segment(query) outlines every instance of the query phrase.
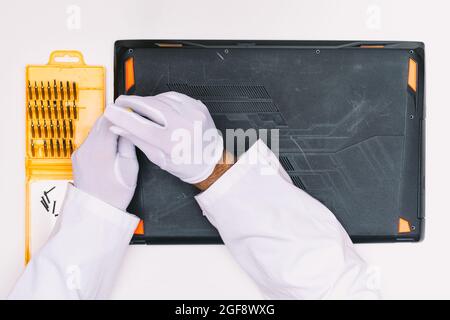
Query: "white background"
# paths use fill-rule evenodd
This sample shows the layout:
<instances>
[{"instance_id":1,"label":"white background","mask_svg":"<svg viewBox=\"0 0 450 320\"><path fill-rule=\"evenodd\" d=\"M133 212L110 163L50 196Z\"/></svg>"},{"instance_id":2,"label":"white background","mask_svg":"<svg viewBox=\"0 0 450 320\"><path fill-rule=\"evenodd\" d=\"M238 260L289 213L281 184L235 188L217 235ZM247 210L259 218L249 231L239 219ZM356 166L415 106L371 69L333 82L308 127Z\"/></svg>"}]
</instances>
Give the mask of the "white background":
<instances>
[{"instance_id":1,"label":"white background","mask_svg":"<svg viewBox=\"0 0 450 320\"><path fill-rule=\"evenodd\" d=\"M0 298L6 296L23 269L24 239L24 97L25 93L24 74L26 64L46 63L50 52L56 49L76 49L82 51L88 64L104 65L107 70L107 101L111 102L113 94L113 42L118 39L281 39L304 40L411 40L422 41L426 43L427 101L426 215L427 219L425 242L417 244L388 244L358 245L358 251L380 272L383 297L388 298L450 298L450 255L449 244L450 214L449 209L450 155L448 139L450 130L450 58L449 21L450 5L448 1L383 0L323 1L278 1L257 0L197 1L193 0L147 1L60 1L39 0L35 1L9 1L3 4L0 13L0 169ZM241 271L223 246L134 246L129 249L112 298L237 298L261 298L257 289L249 278ZM69 17L79 9L81 18L78 27Z\"/></svg>"}]
</instances>

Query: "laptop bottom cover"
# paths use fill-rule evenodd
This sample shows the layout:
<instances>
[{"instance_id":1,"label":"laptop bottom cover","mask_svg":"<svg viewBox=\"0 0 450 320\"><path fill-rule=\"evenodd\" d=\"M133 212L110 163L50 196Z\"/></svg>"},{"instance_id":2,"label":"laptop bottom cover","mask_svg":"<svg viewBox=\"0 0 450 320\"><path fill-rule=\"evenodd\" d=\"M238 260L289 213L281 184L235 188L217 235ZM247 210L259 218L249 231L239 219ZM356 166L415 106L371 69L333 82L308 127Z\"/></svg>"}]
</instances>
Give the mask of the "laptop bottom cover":
<instances>
[{"instance_id":1,"label":"laptop bottom cover","mask_svg":"<svg viewBox=\"0 0 450 320\"><path fill-rule=\"evenodd\" d=\"M278 129L280 162L291 177L294 184L319 200L333 212L355 242L418 241L423 231L423 166L422 162L423 96L423 76L423 47L416 43L404 43L369 47L320 43L315 46L311 43L255 43L251 45L241 45L235 42L175 43L164 46L153 41L118 41L116 45L115 94L154 95L171 90L183 93L200 100L208 107L217 127L225 134L225 129ZM207 221L193 197L199 192L195 187L185 183L154 165L138 150L140 168L137 190L128 210L144 220L144 233L134 237L134 242L175 244L220 243L221 239L216 229ZM133 83L127 85L126 64L132 61ZM273 196L277 197L278 190L273 190Z\"/></svg>"}]
</instances>

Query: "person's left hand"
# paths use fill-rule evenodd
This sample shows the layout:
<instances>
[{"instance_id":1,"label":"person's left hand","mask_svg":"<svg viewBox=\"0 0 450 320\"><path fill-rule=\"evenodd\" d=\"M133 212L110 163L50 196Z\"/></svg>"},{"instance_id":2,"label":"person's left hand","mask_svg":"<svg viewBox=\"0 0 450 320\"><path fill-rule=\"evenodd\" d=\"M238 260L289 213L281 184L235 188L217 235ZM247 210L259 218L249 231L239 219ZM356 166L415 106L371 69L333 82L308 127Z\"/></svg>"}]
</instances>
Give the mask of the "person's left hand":
<instances>
[{"instance_id":1,"label":"person's left hand","mask_svg":"<svg viewBox=\"0 0 450 320\"><path fill-rule=\"evenodd\" d=\"M137 181L137 176L139 168L136 156L134 145L128 140L113 133L109 128L113 125L102 115L97 121L83 144L76 150L72 156L72 162L74 181L75 187L119 209L125 211L129 204L134 194Z\"/></svg>"}]
</instances>

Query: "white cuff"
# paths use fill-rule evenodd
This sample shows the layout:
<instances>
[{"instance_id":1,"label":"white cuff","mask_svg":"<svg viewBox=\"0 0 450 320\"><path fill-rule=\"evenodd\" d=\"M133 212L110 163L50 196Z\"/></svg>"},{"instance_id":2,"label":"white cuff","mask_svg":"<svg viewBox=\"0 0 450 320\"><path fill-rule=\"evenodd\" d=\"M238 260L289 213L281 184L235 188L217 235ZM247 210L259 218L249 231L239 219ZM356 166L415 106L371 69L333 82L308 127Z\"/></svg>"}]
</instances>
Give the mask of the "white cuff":
<instances>
[{"instance_id":1,"label":"white cuff","mask_svg":"<svg viewBox=\"0 0 450 320\"><path fill-rule=\"evenodd\" d=\"M228 190L240 182L250 170L254 170L257 165L262 175L278 175L288 182L292 184L290 177L280 164L280 163L277 157L266 145L260 138L259 140L250 147L247 152L242 155L237 162L206 190L195 197L201 208L205 213L205 208L213 204L226 194Z\"/></svg>"},{"instance_id":2,"label":"white cuff","mask_svg":"<svg viewBox=\"0 0 450 320\"><path fill-rule=\"evenodd\" d=\"M119 209L75 187L72 183L68 183L68 186L63 206L62 214L61 218L64 219L65 212L72 212L75 207L79 213L79 214L88 215L98 218L115 226L123 228L126 233L130 230L134 231L140 219L133 215Z\"/></svg>"}]
</instances>

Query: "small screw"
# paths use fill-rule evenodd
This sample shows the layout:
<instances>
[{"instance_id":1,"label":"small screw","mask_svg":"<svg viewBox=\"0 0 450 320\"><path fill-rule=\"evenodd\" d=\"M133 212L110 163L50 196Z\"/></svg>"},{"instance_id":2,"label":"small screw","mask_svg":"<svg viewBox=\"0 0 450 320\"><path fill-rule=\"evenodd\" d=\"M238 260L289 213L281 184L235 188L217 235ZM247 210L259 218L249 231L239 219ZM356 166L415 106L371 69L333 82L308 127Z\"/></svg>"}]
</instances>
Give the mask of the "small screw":
<instances>
[{"instance_id":1,"label":"small screw","mask_svg":"<svg viewBox=\"0 0 450 320\"><path fill-rule=\"evenodd\" d=\"M411 50L409 52L411 55L415 53L413 52L415 51Z\"/></svg>"},{"instance_id":2,"label":"small screw","mask_svg":"<svg viewBox=\"0 0 450 320\"><path fill-rule=\"evenodd\" d=\"M414 119L414 115L410 115L409 119L410 117L410 119Z\"/></svg>"},{"instance_id":3,"label":"small screw","mask_svg":"<svg viewBox=\"0 0 450 320\"><path fill-rule=\"evenodd\" d=\"M128 51L129 54L132 54L134 50L130 48Z\"/></svg>"},{"instance_id":4,"label":"small screw","mask_svg":"<svg viewBox=\"0 0 450 320\"><path fill-rule=\"evenodd\" d=\"M47 201L47 203L50 203L50 200L48 196L48 193L44 191L44 195Z\"/></svg>"},{"instance_id":5,"label":"small screw","mask_svg":"<svg viewBox=\"0 0 450 320\"><path fill-rule=\"evenodd\" d=\"M45 192L47 193L47 194L54 190L56 187L57 186L53 186L52 188Z\"/></svg>"},{"instance_id":6,"label":"small screw","mask_svg":"<svg viewBox=\"0 0 450 320\"><path fill-rule=\"evenodd\" d=\"M40 201L46 211L49 212L49 208L47 204L46 204L44 199L40 199L42 200Z\"/></svg>"},{"instance_id":7,"label":"small screw","mask_svg":"<svg viewBox=\"0 0 450 320\"><path fill-rule=\"evenodd\" d=\"M316 54L320 54L320 50L318 48L315 52Z\"/></svg>"}]
</instances>

